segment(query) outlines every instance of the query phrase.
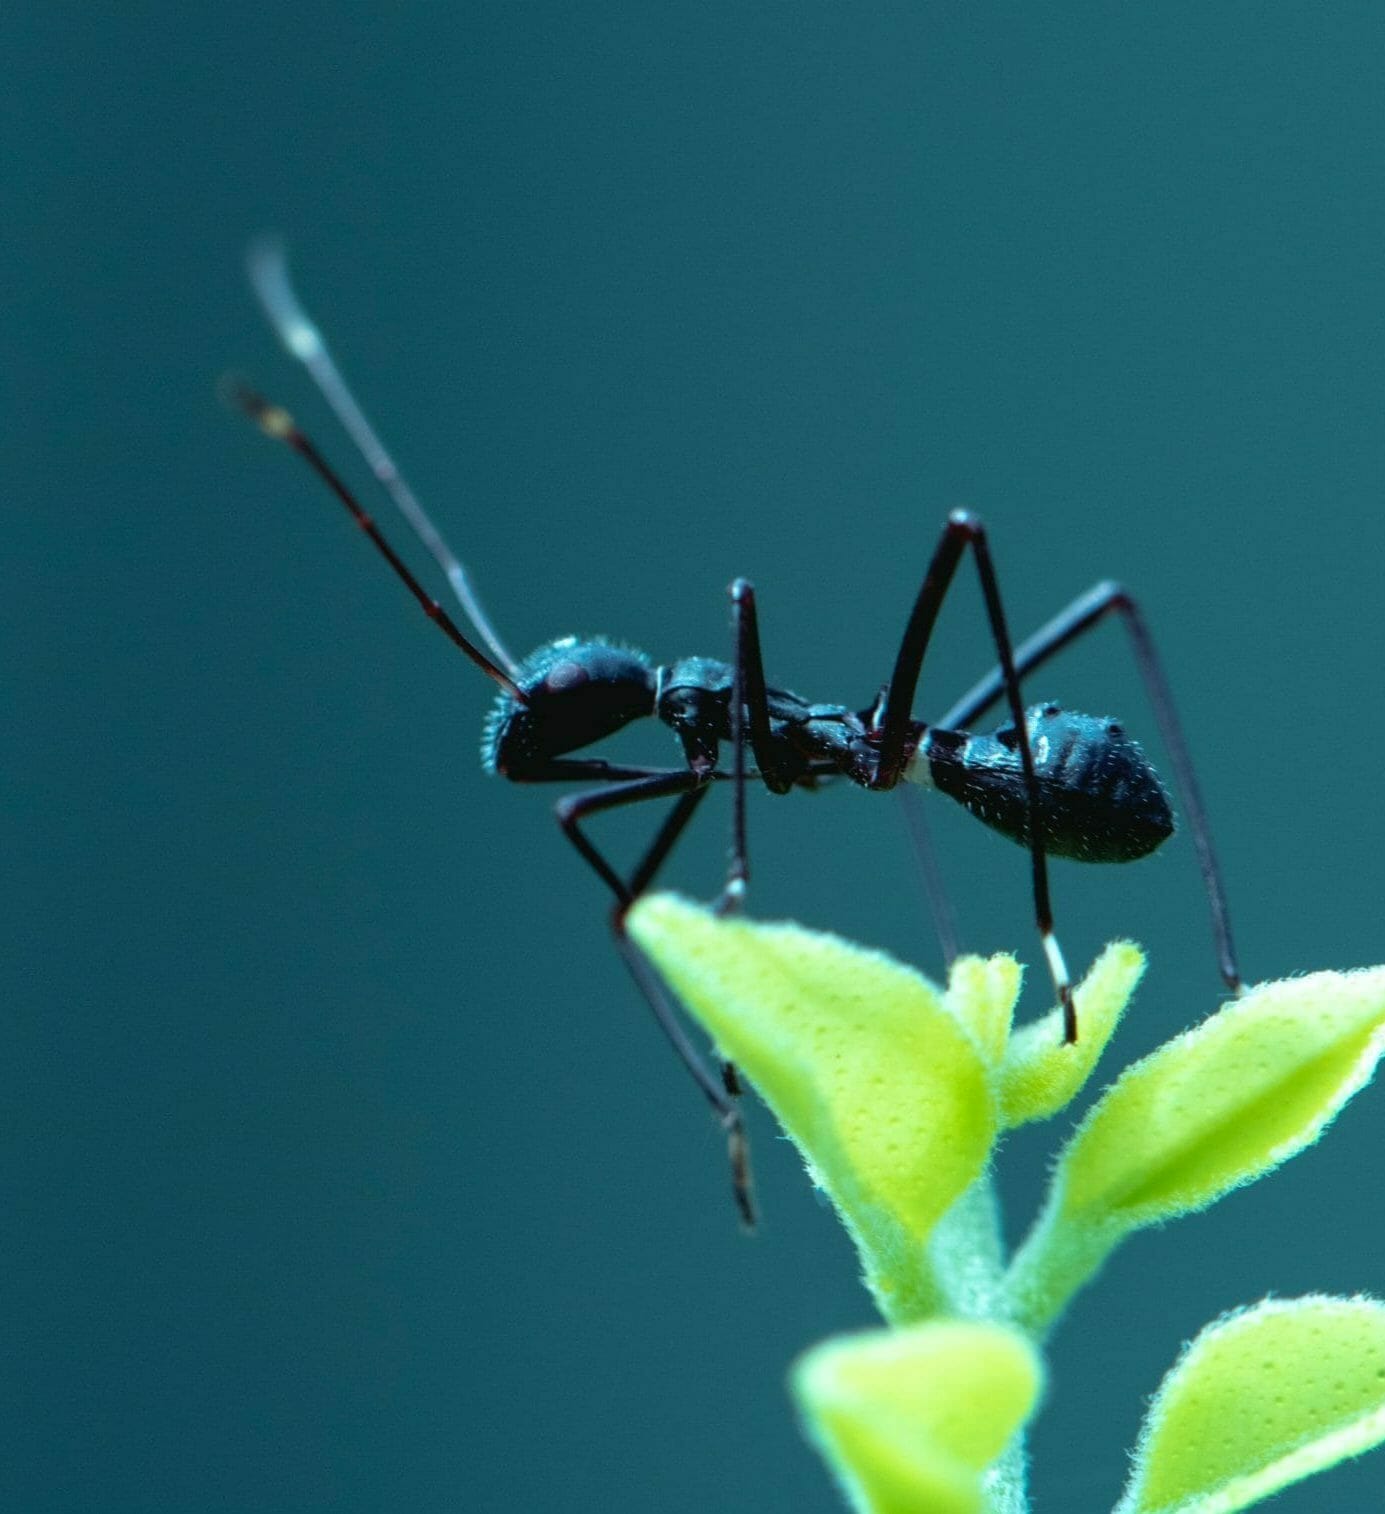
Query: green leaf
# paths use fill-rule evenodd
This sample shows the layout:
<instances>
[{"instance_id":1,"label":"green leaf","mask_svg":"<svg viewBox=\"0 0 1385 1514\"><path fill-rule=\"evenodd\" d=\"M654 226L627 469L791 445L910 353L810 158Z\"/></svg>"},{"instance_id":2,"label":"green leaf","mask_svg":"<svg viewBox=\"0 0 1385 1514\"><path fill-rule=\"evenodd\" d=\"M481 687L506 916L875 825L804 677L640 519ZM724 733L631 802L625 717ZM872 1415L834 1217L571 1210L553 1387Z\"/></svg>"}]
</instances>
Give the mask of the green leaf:
<instances>
[{"instance_id":1,"label":"green leaf","mask_svg":"<svg viewBox=\"0 0 1385 1514\"><path fill-rule=\"evenodd\" d=\"M968 1032L986 1060L994 1066L999 1065L1006 1053L1015 1008L1021 987L1022 969L1014 956L999 954L988 958L962 955L953 963L943 1004Z\"/></svg>"},{"instance_id":2,"label":"green leaf","mask_svg":"<svg viewBox=\"0 0 1385 1514\"><path fill-rule=\"evenodd\" d=\"M1128 1069L1093 1110L1069 1146L1061 1168L1064 1212L1113 1215L1132 1228L1207 1205L1233 1188L1257 1178L1314 1142L1347 1100L1368 1081L1385 1044L1385 967L1350 973L1323 972L1260 986Z\"/></svg>"},{"instance_id":3,"label":"green leaf","mask_svg":"<svg viewBox=\"0 0 1385 1514\"><path fill-rule=\"evenodd\" d=\"M1204 1207L1232 1189L1260 1177L1316 1140L1344 1103L1368 1081L1385 1046L1385 967L1346 973L1324 972L1260 986L1126 1070L1094 1107L1060 1158L1044 1215L1011 1268L1011 1289L1018 1317L1034 1328L1056 1316L1072 1292L1098 1268L1113 1246L1132 1230Z\"/></svg>"},{"instance_id":4,"label":"green leaf","mask_svg":"<svg viewBox=\"0 0 1385 1514\"><path fill-rule=\"evenodd\" d=\"M1134 1474L1117 1514L1230 1514L1268 1497L1289 1484L1367 1450L1385 1440L1385 1306L1367 1299L1308 1298L1267 1302L1212 1324L1190 1345L1164 1381L1150 1409L1137 1451Z\"/></svg>"},{"instance_id":5,"label":"green leaf","mask_svg":"<svg viewBox=\"0 0 1385 1514\"><path fill-rule=\"evenodd\" d=\"M845 1337L815 1347L797 1363L790 1382L809 1432L858 1514L973 1514L982 1507L982 1475L1031 1410L1040 1389L1042 1369L1034 1351L1020 1334L1001 1326L947 1321Z\"/></svg>"},{"instance_id":6,"label":"green leaf","mask_svg":"<svg viewBox=\"0 0 1385 1514\"><path fill-rule=\"evenodd\" d=\"M1144 955L1132 942L1117 942L1109 944L1074 992L1080 1039L1074 1044L1065 1044L1062 1010L1057 1007L1041 1019L1016 1031L1009 1041L1000 1070L1000 1098L1004 1129L1052 1117L1069 1103L1084 1086L1119 1023L1146 967Z\"/></svg>"},{"instance_id":7,"label":"green leaf","mask_svg":"<svg viewBox=\"0 0 1385 1514\"><path fill-rule=\"evenodd\" d=\"M832 1198L862 1255L869 1284L886 1316L899 1321L935 1311L942 1302L925 1254L925 1242L941 1216L984 1169L996 1131L996 1100L980 1049L925 978L887 956L793 924L764 924L722 917L670 894L643 898L627 919L630 933L721 1051L749 1077L805 1158L814 1179Z\"/></svg>"}]
</instances>

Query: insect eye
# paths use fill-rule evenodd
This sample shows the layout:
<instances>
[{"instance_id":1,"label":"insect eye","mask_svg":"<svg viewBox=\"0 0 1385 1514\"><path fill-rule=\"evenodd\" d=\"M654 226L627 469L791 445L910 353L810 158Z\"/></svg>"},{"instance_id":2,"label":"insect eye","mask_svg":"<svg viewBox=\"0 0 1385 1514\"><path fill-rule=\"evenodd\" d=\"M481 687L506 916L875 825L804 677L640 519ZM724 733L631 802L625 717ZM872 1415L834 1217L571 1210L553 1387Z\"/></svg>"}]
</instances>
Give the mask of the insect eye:
<instances>
[{"instance_id":1,"label":"insect eye","mask_svg":"<svg viewBox=\"0 0 1385 1514\"><path fill-rule=\"evenodd\" d=\"M556 693L580 686L589 681L589 673L576 661L565 661L557 664L546 675L544 681L545 690Z\"/></svg>"}]
</instances>

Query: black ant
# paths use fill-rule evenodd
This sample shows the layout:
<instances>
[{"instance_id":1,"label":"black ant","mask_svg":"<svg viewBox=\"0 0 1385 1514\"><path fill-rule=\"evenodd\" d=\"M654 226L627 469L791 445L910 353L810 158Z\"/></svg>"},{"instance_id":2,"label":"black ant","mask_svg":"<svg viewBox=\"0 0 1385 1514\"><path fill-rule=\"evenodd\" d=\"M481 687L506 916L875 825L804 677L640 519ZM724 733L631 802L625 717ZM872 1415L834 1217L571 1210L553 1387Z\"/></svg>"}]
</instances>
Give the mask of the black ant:
<instances>
[{"instance_id":1,"label":"black ant","mask_svg":"<svg viewBox=\"0 0 1385 1514\"><path fill-rule=\"evenodd\" d=\"M267 433L301 455L338 498L433 622L501 689L482 738L486 769L519 783L599 781L602 786L560 799L555 811L562 831L615 896L614 939L660 1024L728 1134L736 1202L745 1224L753 1223L747 1150L736 1100L741 1088L730 1063L714 1076L682 1026L658 977L625 932L625 914L652 881L715 780L733 784L733 841L728 879L717 903L724 912L740 907L748 877L744 794L752 779L778 795L840 776L870 791L918 783L941 791L1030 852L1035 919L1063 1013L1066 1042L1077 1040L1078 1028L1068 974L1054 932L1045 858L1052 854L1089 862L1124 862L1146 856L1174 832L1169 796L1145 754L1118 723L1045 704L1024 708L1019 681L1113 612L1123 621L1184 801L1207 893L1221 974L1233 994L1241 989L1221 877L1186 743L1155 647L1134 599L1118 583L1098 583L1013 651L985 529L978 517L960 510L949 515L908 620L888 683L866 710L810 702L765 683L753 585L740 578L731 585L734 662L692 657L657 666L642 653L600 639L561 638L516 661L496 634L462 566L427 516L345 384L319 331L297 300L278 244L262 243L250 255L250 278L276 332L309 373L391 499L442 568L484 652L423 588L333 468L287 413L237 381L228 396ZM931 633L960 561L969 548L976 565L998 664L933 725L914 719L911 705ZM675 801L630 877L618 873L587 836L583 822L602 811L668 797ZM683 765L665 768L620 766L600 758L567 756L648 715L671 727L682 746ZM971 734L970 725L1004 699L1009 721L990 734ZM721 745L730 746L730 771L721 765ZM944 928L944 955L957 951Z\"/></svg>"}]
</instances>

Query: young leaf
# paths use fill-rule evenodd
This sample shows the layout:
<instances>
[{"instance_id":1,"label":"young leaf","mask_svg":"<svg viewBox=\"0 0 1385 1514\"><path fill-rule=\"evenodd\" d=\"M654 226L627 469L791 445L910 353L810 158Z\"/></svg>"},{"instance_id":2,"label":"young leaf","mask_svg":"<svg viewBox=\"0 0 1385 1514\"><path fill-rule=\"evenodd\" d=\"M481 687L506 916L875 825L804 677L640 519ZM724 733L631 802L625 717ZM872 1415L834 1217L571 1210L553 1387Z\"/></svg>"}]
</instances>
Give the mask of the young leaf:
<instances>
[{"instance_id":1,"label":"young leaf","mask_svg":"<svg viewBox=\"0 0 1385 1514\"><path fill-rule=\"evenodd\" d=\"M816 1182L829 1194L854 1238L882 1312L899 1321L938 1309L941 1302L923 1245L940 1217L984 1168L996 1131L996 1103L985 1060L931 983L885 955L791 924L763 924L723 917L669 894L643 898L628 917L629 932L723 1053L745 1072L801 1151Z\"/></svg>"},{"instance_id":2,"label":"young leaf","mask_svg":"<svg viewBox=\"0 0 1385 1514\"><path fill-rule=\"evenodd\" d=\"M997 1066L1005 1055L1010 1036L1014 1010L1021 988L1022 968L1013 956L1000 954L988 958L966 955L957 958L952 966L943 1004L965 1028L989 1063Z\"/></svg>"},{"instance_id":3,"label":"young leaf","mask_svg":"<svg viewBox=\"0 0 1385 1514\"><path fill-rule=\"evenodd\" d=\"M1208 1205L1231 1189L1259 1177L1315 1141L1346 1101L1368 1081L1385 1044L1385 967L1349 973L1324 972L1260 986L1128 1069L1096 1106L1068 1147L1061 1169L1065 1213L1114 1215L1130 1228Z\"/></svg>"},{"instance_id":4,"label":"young leaf","mask_svg":"<svg viewBox=\"0 0 1385 1514\"><path fill-rule=\"evenodd\" d=\"M1029 1413L1040 1389L1041 1366L1033 1350L1019 1333L994 1325L948 1321L849 1336L818 1346L803 1357L792 1372L791 1385L808 1430L858 1514L973 1514L982 1507L982 1475Z\"/></svg>"},{"instance_id":5,"label":"young leaf","mask_svg":"<svg viewBox=\"0 0 1385 1514\"><path fill-rule=\"evenodd\" d=\"M1230 1514L1268 1497L1289 1484L1385 1441L1385 1306L1367 1299L1308 1298L1267 1302L1214 1323L1198 1336L1165 1379L1150 1409L1137 1451L1133 1476L1116 1514Z\"/></svg>"},{"instance_id":6,"label":"young leaf","mask_svg":"<svg viewBox=\"0 0 1385 1514\"><path fill-rule=\"evenodd\" d=\"M1385 1046L1385 967L1346 973L1324 972L1260 986L1129 1068L1092 1109L1061 1157L1044 1214L1012 1267L1011 1288L1018 1317L1034 1328L1052 1319L1125 1233L1206 1206L1234 1188L1261 1176L1315 1141L1346 1101L1368 1081Z\"/></svg>"},{"instance_id":7,"label":"young leaf","mask_svg":"<svg viewBox=\"0 0 1385 1514\"><path fill-rule=\"evenodd\" d=\"M1020 1028L1010 1038L1000 1070L1000 1094L1003 1129L1051 1117L1065 1107L1083 1087L1118 1025L1146 967L1144 954L1131 942L1116 942L1109 944L1073 993L1080 1033L1076 1044L1064 1043L1062 1009L1057 1007L1039 1020Z\"/></svg>"}]
</instances>

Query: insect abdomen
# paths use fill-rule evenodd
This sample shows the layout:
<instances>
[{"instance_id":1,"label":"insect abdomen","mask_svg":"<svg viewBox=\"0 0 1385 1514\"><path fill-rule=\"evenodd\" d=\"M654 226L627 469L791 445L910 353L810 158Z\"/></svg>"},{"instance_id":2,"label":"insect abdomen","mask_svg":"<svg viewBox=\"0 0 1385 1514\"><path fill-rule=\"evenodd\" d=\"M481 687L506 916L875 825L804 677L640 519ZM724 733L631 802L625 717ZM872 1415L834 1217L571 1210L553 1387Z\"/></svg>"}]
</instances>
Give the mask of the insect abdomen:
<instances>
[{"instance_id":1,"label":"insect abdomen","mask_svg":"<svg viewBox=\"0 0 1385 1514\"><path fill-rule=\"evenodd\" d=\"M1043 705L1028 710L1026 724L1041 800L1041 832L1046 852L1089 862L1123 862L1145 857L1173 833L1174 822L1168 793L1142 749L1115 722ZM1023 846L1029 843L1029 807L1017 736L1012 724L986 736L930 729L920 746L919 761L927 761L926 781L959 802L983 822Z\"/></svg>"}]
</instances>

